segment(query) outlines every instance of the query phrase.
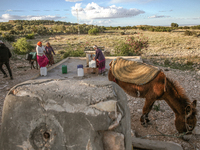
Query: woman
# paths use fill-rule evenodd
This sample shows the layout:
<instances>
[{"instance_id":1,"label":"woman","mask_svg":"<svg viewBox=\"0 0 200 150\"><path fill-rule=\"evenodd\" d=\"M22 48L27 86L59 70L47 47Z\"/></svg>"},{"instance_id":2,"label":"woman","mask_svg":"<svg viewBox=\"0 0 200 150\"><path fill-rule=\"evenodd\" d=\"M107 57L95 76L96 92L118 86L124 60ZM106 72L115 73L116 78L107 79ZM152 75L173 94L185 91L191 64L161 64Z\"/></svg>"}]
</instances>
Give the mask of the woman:
<instances>
[{"instance_id":1,"label":"woman","mask_svg":"<svg viewBox=\"0 0 200 150\"><path fill-rule=\"evenodd\" d=\"M45 49L43 45L42 47L42 43L40 40L37 44L36 50L37 54L37 60L40 67L41 68L42 67L46 67L46 66L49 62L48 58L45 56Z\"/></svg>"},{"instance_id":2,"label":"woman","mask_svg":"<svg viewBox=\"0 0 200 150\"><path fill-rule=\"evenodd\" d=\"M105 58L101 50L102 49L99 49L96 45L92 47L96 50L96 55L94 59L95 59L97 63L97 67L99 68L99 72L101 75L104 71L105 73Z\"/></svg>"},{"instance_id":3,"label":"woman","mask_svg":"<svg viewBox=\"0 0 200 150\"><path fill-rule=\"evenodd\" d=\"M51 65L54 64L54 60L53 55L54 54L55 56L55 53L52 47L51 47L49 42L47 42L45 48L46 52L45 50L45 54L49 61L49 64L47 65ZM53 52L53 54L51 53Z\"/></svg>"}]
</instances>

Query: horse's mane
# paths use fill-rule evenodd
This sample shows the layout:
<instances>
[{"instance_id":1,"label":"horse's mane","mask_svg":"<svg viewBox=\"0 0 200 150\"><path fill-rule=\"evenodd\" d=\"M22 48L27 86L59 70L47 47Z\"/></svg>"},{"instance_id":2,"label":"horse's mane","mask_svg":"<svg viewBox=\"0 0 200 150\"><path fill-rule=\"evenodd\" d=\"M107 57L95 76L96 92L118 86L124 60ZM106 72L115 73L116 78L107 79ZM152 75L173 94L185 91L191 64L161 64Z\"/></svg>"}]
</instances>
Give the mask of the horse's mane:
<instances>
[{"instance_id":1,"label":"horse's mane","mask_svg":"<svg viewBox=\"0 0 200 150\"><path fill-rule=\"evenodd\" d=\"M188 97L186 96L184 88L181 87L177 81L174 81L168 78L167 79L168 84L169 83L171 88L171 92L173 92L174 96L180 101L182 101L180 102L186 106L191 104L191 103ZM196 115L197 113L197 109L195 108L193 108L193 115ZM168 93L171 94L173 93Z\"/></svg>"},{"instance_id":2,"label":"horse's mane","mask_svg":"<svg viewBox=\"0 0 200 150\"><path fill-rule=\"evenodd\" d=\"M172 91L174 95L177 99L181 100L185 100L187 106L188 105L191 103L189 99L186 95L184 88L181 87L178 82L171 79L167 78L167 82L168 82L171 88L171 93Z\"/></svg>"}]
</instances>

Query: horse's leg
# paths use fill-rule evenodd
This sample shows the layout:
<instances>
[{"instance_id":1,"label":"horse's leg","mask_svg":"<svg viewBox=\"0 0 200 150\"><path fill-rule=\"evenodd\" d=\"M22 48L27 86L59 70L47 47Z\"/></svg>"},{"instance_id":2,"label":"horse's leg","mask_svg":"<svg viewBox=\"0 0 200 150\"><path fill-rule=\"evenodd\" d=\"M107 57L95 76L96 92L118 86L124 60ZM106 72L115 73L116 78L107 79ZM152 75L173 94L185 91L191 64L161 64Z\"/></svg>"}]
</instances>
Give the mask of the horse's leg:
<instances>
[{"instance_id":1,"label":"horse's leg","mask_svg":"<svg viewBox=\"0 0 200 150\"><path fill-rule=\"evenodd\" d=\"M31 67L32 65L31 70L33 66L34 70L35 69L34 65L34 61L32 59L31 63Z\"/></svg>"},{"instance_id":2,"label":"horse's leg","mask_svg":"<svg viewBox=\"0 0 200 150\"><path fill-rule=\"evenodd\" d=\"M148 115L151 110L153 105L155 101L156 100L146 99L145 102L145 104L143 108L143 113L140 119L141 123L141 125L146 126L147 126L147 123L151 120L148 119Z\"/></svg>"},{"instance_id":3,"label":"horse's leg","mask_svg":"<svg viewBox=\"0 0 200 150\"><path fill-rule=\"evenodd\" d=\"M35 61L36 61L36 67L38 71L38 66L37 57Z\"/></svg>"}]
</instances>

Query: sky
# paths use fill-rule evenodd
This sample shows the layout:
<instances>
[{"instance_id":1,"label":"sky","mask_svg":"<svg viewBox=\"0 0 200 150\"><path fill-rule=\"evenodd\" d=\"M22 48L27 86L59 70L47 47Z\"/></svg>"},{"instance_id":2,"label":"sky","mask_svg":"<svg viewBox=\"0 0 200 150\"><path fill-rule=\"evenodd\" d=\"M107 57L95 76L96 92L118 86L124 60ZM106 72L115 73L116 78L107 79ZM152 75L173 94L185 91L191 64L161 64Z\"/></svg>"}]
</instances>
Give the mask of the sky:
<instances>
[{"instance_id":1,"label":"sky","mask_svg":"<svg viewBox=\"0 0 200 150\"><path fill-rule=\"evenodd\" d=\"M96 25L103 26L133 26L142 25L165 26L170 26L172 22L180 24L178 26L200 25L200 0L0 0L0 22L6 22L10 20L48 20L63 21L83 24L83 23Z\"/></svg>"}]
</instances>

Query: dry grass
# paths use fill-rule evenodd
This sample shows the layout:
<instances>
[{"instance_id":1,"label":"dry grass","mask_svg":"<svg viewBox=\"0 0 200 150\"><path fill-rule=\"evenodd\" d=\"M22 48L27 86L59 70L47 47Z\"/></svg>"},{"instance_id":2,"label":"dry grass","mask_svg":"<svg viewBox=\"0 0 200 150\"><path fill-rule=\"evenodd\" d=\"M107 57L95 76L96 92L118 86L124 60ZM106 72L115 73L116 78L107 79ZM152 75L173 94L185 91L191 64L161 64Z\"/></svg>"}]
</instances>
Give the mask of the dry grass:
<instances>
[{"instance_id":1,"label":"dry grass","mask_svg":"<svg viewBox=\"0 0 200 150\"><path fill-rule=\"evenodd\" d=\"M112 53L116 44L123 40L128 36L140 36L142 32L144 37L148 37L149 43L149 47L148 49L143 51L144 55L144 57L146 57L154 55L159 56L181 57L192 56L190 57L198 56L199 53L200 55L200 38L191 36L184 36L184 31L180 30L173 32L155 32L136 30L129 30L125 31L131 35L122 35L119 33L124 31L122 30L114 30L112 31L106 31L106 33L103 33L96 36L86 35L88 34L80 35L67 35L45 36L38 36L37 39L32 40L32 43L37 43L39 40L45 43L45 42L49 41L55 50L56 51L66 50L69 44L73 46L77 45L79 43L85 45L86 43L91 46L93 45L104 46L106 50L111 52ZM139 33L137 34L131 34L135 32Z\"/></svg>"}]
</instances>

